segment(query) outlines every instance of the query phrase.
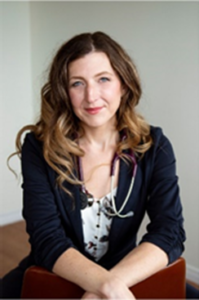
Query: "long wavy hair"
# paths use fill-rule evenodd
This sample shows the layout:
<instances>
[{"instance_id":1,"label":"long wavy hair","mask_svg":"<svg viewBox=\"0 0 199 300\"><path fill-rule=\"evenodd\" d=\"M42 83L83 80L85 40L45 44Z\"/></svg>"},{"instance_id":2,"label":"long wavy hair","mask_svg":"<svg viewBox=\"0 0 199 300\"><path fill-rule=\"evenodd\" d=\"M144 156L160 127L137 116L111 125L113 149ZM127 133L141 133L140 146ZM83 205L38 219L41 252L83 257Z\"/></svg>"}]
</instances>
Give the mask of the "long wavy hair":
<instances>
[{"instance_id":1,"label":"long wavy hair","mask_svg":"<svg viewBox=\"0 0 199 300\"><path fill-rule=\"evenodd\" d=\"M41 111L39 121L34 125L29 125L22 128L18 133L16 139L16 144L17 152L13 153L20 155L22 146L21 139L22 133L27 130L33 131L37 139L43 142L43 154L46 161L58 174L57 181L58 185L64 189L63 184L65 180L73 184L80 184L79 180L75 175L74 171L75 167L74 157L83 156L84 152L78 145L76 138L78 133L83 134L79 120L74 113L71 104L68 91L68 67L71 62L88 54L95 51L105 53L109 59L112 67L119 77L122 83L125 87L125 93L122 97L120 106L117 112L117 129L120 133L124 129L126 133L126 139L118 143L116 151L122 157L122 151L130 148L142 156L150 148L152 143L152 139L150 135L150 127L142 116L136 113L135 108L139 101L142 93L140 79L135 65L132 60L123 48L118 43L105 33L101 32L96 32L92 33L83 33L75 36L62 45L56 54L52 62L47 82L43 87L41 91ZM64 190L68 193L70 191Z\"/></svg>"}]
</instances>

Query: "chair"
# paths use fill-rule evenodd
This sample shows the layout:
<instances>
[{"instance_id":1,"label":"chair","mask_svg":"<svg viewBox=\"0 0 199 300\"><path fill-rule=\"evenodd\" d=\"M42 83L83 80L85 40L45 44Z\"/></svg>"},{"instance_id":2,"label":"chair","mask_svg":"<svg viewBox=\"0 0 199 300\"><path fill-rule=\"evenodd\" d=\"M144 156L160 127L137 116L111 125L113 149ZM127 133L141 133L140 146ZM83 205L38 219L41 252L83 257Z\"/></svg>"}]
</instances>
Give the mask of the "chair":
<instances>
[{"instance_id":1,"label":"chair","mask_svg":"<svg viewBox=\"0 0 199 300\"><path fill-rule=\"evenodd\" d=\"M185 262L184 258L180 257L176 261L145 280L141 282L130 288L133 293L137 299L185 299ZM50 272L43 268L35 266L32 266L25 272L22 290L21 298L48 299L64 299L77 299L82 297L84 290L75 284L60 277Z\"/></svg>"}]
</instances>

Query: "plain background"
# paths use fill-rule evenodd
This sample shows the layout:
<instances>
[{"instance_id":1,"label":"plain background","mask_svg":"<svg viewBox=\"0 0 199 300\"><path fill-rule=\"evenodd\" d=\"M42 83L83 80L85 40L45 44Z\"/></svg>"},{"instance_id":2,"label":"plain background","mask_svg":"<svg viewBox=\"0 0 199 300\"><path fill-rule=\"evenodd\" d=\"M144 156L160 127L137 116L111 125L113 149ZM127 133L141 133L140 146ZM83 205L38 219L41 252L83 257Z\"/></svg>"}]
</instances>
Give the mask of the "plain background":
<instances>
[{"instance_id":1,"label":"plain background","mask_svg":"<svg viewBox=\"0 0 199 300\"><path fill-rule=\"evenodd\" d=\"M0 133L1 145L0 153L1 175L0 224L4 225L21 219L22 195L20 178L18 182L12 173L7 169L6 160L9 154L15 150L15 135L21 127L36 121L39 114L40 104L40 90L46 78L49 63L60 45L75 34L88 31L103 31L109 34L125 48L136 64L142 81L143 95L138 109L145 117L150 124L162 127L165 133L172 143L176 156L181 198L184 209L185 227L187 235L186 249L183 255L187 262L187 278L199 283L199 2L99 2L94 1L66 2L15 2L0 2L0 39L1 43L0 54L0 84L1 97L0 108L1 129ZM16 157L11 160L11 166L20 174L20 160ZM139 235L143 234L147 221L147 217L144 222Z\"/></svg>"}]
</instances>

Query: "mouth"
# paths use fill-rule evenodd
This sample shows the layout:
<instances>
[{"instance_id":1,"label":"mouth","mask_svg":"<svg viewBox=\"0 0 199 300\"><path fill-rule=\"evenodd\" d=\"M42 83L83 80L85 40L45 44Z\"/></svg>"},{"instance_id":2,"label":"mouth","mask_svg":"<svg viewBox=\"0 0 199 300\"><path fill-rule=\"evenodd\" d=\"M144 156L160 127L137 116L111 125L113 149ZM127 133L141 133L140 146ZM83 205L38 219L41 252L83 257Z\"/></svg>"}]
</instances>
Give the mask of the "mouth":
<instances>
[{"instance_id":1,"label":"mouth","mask_svg":"<svg viewBox=\"0 0 199 300\"><path fill-rule=\"evenodd\" d=\"M97 107L93 108L87 108L85 109L87 113L94 115L95 114L99 113L103 107Z\"/></svg>"}]
</instances>

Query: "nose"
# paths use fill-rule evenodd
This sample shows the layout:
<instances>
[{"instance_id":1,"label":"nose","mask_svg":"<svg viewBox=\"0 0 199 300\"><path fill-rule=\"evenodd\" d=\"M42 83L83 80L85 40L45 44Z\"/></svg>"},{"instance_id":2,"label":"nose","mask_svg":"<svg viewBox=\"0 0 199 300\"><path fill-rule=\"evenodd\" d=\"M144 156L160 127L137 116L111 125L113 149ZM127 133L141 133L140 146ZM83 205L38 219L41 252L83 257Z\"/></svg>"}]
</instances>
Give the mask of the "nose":
<instances>
[{"instance_id":1,"label":"nose","mask_svg":"<svg viewBox=\"0 0 199 300\"><path fill-rule=\"evenodd\" d=\"M90 84L92 83L88 84L87 83L86 92L86 101L90 103L94 102L98 99L99 95L99 91L96 85L94 83Z\"/></svg>"}]
</instances>

